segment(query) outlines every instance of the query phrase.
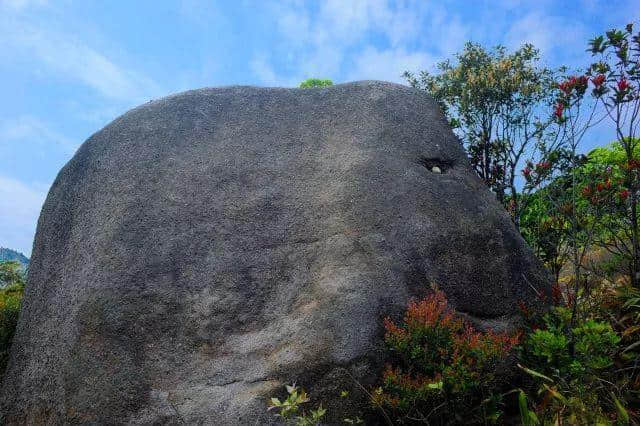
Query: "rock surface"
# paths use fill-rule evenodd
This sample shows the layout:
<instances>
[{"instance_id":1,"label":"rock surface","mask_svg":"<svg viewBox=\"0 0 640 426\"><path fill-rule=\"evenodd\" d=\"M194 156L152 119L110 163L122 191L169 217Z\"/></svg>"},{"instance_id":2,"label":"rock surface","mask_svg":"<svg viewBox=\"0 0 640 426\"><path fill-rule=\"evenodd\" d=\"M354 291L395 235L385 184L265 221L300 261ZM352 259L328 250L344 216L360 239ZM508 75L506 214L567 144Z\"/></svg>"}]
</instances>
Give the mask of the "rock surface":
<instances>
[{"instance_id":1,"label":"rock surface","mask_svg":"<svg viewBox=\"0 0 640 426\"><path fill-rule=\"evenodd\" d=\"M414 89L384 82L359 82L318 89L293 89L238 87L194 90L154 101L128 112L88 139L61 171L49 193L39 221L24 304L9 367L0 396L0 404L6 424L257 424L267 423L266 397L282 394L283 384L299 381L339 419L354 408L337 400L340 389L358 390L353 381L371 384L381 363L382 317L401 314L409 298L426 295L432 282L444 290L457 309L481 323L508 326L517 318L517 301L533 298L534 288L548 292L546 277L496 199L471 171L462 148L433 101Z\"/></svg>"}]
</instances>

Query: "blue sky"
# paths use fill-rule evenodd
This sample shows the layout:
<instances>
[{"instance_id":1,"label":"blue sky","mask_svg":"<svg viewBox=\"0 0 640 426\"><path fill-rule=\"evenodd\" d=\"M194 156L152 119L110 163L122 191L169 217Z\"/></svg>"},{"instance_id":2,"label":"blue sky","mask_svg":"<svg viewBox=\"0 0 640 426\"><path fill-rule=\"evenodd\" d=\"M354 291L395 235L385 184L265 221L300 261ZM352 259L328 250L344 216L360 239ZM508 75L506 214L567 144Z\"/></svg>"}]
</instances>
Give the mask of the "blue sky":
<instances>
[{"instance_id":1,"label":"blue sky","mask_svg":"<svg viewBox=\"0 0 640 426\"><path fill-rule=\"evenodd\" d=\"M86 138L132 107L152 99L192 88L241 84L264 86L294 86L307 77L331 78L335 83L364 79L375 79L402 82L403 70L433 69L433 65L457 52L468 39L488 45L504 44L511 48L530 41L540 48L548 65L582 66L589 59L584 51L588 38L638 18L640 7L633 7L633 1L598 0L548 1L523 1L515 0L471 1L424 0L408 1L376 0L277 1L259 0L182 1L0 0L0 121L0 246L18 249L29 256L38 215L47 192L57 173Z\"/></svg>"}]
</instances>

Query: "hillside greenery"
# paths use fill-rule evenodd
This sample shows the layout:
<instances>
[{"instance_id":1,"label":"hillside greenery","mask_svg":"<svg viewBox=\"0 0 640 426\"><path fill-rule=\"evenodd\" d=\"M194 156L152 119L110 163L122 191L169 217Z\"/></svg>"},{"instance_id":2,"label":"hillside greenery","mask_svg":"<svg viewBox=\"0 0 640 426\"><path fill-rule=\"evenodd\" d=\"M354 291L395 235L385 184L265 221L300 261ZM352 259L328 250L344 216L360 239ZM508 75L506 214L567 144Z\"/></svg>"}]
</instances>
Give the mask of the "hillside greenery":
<instances>
[{"instance_id":1,"label":"hillside greenery","mask_svg":"<svg viewBox=\"0 0 640 426\"><path fill-rule=\"evenodd\" d=\"M18 261L25 269L29 263L29 259L23 254L17 251L8 248L0 247L0 262L7 261Z\"/></svg>"},{"instance_id":2,"label":"hillside greenery","mask_svg":"<svg viewBox=\"0 0 640 426\"><path fill-rule=\"evenodd\" d=\"M25 278L20 263L13 261L4 261L0 263L0 369L0 378L1 378L7 365L9 356L9 351L13 338L18 319L22 299L24 290Z\"/></svg>"}]
</instances>

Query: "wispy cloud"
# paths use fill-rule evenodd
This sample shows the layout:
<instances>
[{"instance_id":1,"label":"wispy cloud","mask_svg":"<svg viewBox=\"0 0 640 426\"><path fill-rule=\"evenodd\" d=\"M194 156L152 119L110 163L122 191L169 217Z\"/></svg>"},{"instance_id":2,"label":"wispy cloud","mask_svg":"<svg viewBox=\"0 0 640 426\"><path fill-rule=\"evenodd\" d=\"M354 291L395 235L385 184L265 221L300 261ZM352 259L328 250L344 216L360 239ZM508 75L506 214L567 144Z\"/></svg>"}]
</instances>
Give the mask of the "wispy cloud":
<instances>
[{"instance_id":1,"label":"wispy cloud","mask_svg":"<svg viewBox=\"0 0 640 426\"><path fill-rule=\"evenodd\" d=\"M0 0L0 9L10 10L17 11L21 11L29 7L38 6L44 6L49 2L46 0Z\"/></svg>"},{"instance_id":2,"label":"wispy cloud","mask_svg":"<svg viewBox=\"0 0 640 426\"><path fill-rule=\"evenodd\" d=\"M263 83L267 85L274 86L287 86L288 82L278 77L273 66L269 62L265 55L256 55L251 61L249 65L251 69L258 79Z\"/></svg>"},{"instance_id":3,"label":"wispy cloud","mask_svg":"<svg viewBox=\"0 0 640 426\"><path fill-rule=\"evenodd\" d=\"M0 246L7 247L18 250L29 256L32 249L31 245L37 222L46 194L46 186L29 184L8 177L0 176Z\"/></svg>"},{"instance_id":4,"label":"wispy cloud","mask_svg":"<svg viewBox=\"0 0 640 426\"><path fill-rule=\"evenodd\" d=\"M36 117L25 115L10 120L8 119L0 122L0 144L13 144L17 143L34 146L35 145L45 146L56 145L68 153L73 153L79 144L55 130L49 125L42 120Z\"/></svg>"},{"instance_id":5,"label":"wispy cloud","mask_svg":"<svg viewBox=\"0 0 640 426\"><path fill-rule=\"evenodd\" d=\"M404 71L425 69L434 63L434 58L430 54L419 52L414 52L410 53L401 48L383 50L379 50L374 47L369 46L355 58L355 63L348 75L348 80L374 79L398 82L404 82L402 75Z\"/></svg>"},{"instance_id":6,"label":"wispy cloud","mask_svg":"<svg viewBox=\"0 0 640 426\"><path fill-rule=\"evenodd\" d=\"M543 57L571 66L576 65L584 60L586 44L589 35L584 25L573 18L570 22L567 18L556 16L548 15L540 11L532 11L512 22L510 28L504 38L504 43L511 48L516 48L525 43L530 43L540 50Z\"/></svg>"},{"instance_id":7,"label":"wispy cloud","mask_svg":"<svg viewBox=\"0 0 640 426\"><path fill-rule=\"evenodd\" d=\"M293 80L297 81L309 77L328 77L338 81L358 79L383 79L402 82L401 73L409 69L432 67L436 55L450 54L462 46L468 34L468 29L457 16L453 15L440 5L422 1L358 0L346 2L338 0L328 0L318 3L295 1L282 2L271 6L269 10L275 19L278 38L273 54L268 55L263 52L256 54L252 66L255 76L266 84ZM284 55L277 55L280 50Z\"/></svg>"},{"instance_id":8,"label":"wispy cloud","mask_svg":"<svg viewBox=\"0 0 640 426\"><path fill-rule=\"evenodd\" d=\"M7 56L26 57L47 70L48 74L62 80L80 83L94 90L102 96L108 99L141 102L162 93L160 86L152 79L145 75L119 64L112 58L87 44L79 38L31 23L23 17L9 14L0 19L0 45L6 52Z\"/></svg>"}]
</instances>

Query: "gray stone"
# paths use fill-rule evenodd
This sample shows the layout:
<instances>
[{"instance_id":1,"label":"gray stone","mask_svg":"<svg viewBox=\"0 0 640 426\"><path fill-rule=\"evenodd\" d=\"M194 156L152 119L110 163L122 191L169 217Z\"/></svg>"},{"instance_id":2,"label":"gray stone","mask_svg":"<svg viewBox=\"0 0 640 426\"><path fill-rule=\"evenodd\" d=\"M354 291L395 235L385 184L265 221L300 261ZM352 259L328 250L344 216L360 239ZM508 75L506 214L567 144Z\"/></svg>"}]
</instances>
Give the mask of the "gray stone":
<instances>
[{"instance_id":1,"label":"gray stone","mask_svg":"<svg viewBox=\"0 0 640 426\"><path fill-rule=\"evenodd\" d=\"M333 421L358 410L336 396L342 388L357 396L360 388L374 383L382 363L382 318L401 314L410 298L425 296L433 282L444 290L457 309L479 324L499 324L506 329L517 322L517 301L534 299L534 288L548 292L547 277L497 201L470 169L463 150L433 100L412 88L383 82L358 82L317 89L233 87L190 91L154 101L131 110L89 138L59 174L48 195L39 220L22 313L0 399L5 424L261 424L269 421L265 398L282 394L284 384L296 381L326 406Z\"/></svg>"}]
</instances>

